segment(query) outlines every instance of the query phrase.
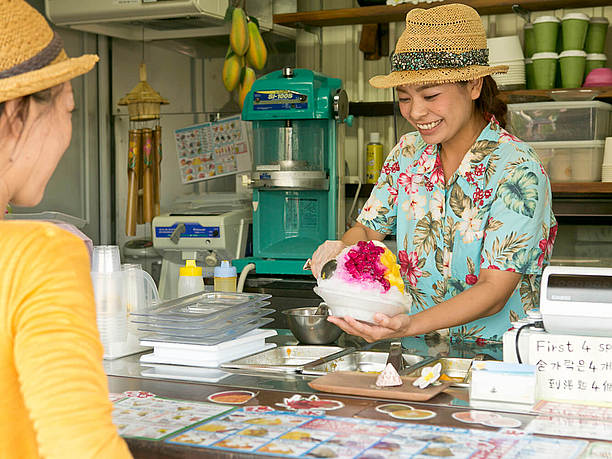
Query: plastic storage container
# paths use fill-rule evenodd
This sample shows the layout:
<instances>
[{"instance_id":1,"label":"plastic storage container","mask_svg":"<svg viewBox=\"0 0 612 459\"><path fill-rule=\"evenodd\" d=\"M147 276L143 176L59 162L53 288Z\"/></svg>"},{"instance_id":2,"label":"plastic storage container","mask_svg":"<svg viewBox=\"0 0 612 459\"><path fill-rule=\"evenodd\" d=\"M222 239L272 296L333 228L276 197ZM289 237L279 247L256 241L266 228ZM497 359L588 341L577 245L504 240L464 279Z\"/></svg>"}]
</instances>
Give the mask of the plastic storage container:
<instances>
[{"instance_id":1,"label":"plastic storage container","mask_svg":"<svg viewBox=\"0 0 612 459\"><path fill-rule=\"evenodd\" d=\"M602 140L610 135L610 113L612 109L612 105L599 101L570 101L566 102L540 102L508 105L508 120L509 130L520 139L527 142L552 141Z\"/></svg>"},{"instance_id":2,"label":"plastic storage container","mask_svg":"<svg viewBox=\"0 0 612 459\"><path fill-rule=\"evenodd\" d=\"M596 182L601 180L601 174L605 141L601 140L587 141L535 142L530 143L540 158L552 182Z\"/></svg>"}]
</instances>

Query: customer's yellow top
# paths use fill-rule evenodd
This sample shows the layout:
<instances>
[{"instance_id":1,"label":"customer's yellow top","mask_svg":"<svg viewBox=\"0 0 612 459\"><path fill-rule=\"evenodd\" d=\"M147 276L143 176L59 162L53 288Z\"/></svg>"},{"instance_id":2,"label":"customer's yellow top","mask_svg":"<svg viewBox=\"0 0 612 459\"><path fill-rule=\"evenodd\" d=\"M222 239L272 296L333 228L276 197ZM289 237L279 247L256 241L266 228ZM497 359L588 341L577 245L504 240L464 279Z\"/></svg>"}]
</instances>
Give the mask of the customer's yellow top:
<instances>
[{"instance_id":1,"label":"customer's yellow top","mask_svg":"<svg viewBox=\"0 0 612 459\"><path fill-rule=\"evenodd\" d=\"M109 400L107 382L102 365L103 351L96 326L95 309L88 254L84 243L75 236L51 224L10 221L0 224L0 458L123 458L131 456L124 441L119 436L111 418L112 405Z\"/></svg>"}]
</instances>

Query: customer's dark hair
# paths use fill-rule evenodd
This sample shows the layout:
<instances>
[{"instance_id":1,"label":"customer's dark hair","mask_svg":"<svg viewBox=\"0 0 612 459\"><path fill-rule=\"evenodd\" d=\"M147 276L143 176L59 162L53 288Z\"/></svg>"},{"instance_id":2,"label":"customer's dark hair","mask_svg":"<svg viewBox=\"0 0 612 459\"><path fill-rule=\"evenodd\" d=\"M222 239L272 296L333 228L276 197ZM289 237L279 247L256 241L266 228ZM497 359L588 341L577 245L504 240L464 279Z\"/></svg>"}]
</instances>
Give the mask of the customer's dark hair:
<instances>
[{"instance_id":1,"label":"customer's dark hair","mask_svg":"<svg viewBox=\"0 0 612 459\"><path fill-rule=\"evenodd\" d=\"M19 103L16 115L23 118L27 115L31 101L43 104L47 104L53 101L60 92L59 88L63 85L61 84L40 91L38 92L21 97ZM0 102L0 115L4 112L5 102Z\"/></svg>"}]
</instances>

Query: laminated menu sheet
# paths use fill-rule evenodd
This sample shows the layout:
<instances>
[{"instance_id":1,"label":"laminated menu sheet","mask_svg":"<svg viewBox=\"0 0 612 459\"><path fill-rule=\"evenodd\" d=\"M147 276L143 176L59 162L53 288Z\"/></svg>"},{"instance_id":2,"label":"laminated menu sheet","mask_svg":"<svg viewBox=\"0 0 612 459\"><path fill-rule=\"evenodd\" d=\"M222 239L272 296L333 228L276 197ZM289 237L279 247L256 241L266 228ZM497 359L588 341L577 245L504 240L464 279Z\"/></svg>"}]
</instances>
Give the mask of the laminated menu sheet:
<instances>
[{"instance_id":1,"label":"laminated menu sheet","mask_svg":"<svg viewBox=\"0 0 612 459\"><path fill-rule=\"evenodd\" d=\"M224 175L233 174L251 169L251 159L247 131L247 123L242 121L240 114L212 122L198 124L175 130L175 137L181 180L183 184L192 183Z\"/></svg>"},{"instance_id":2,"label":"laminated menu sheet","mask_svg":"<svg viewBox=\"0 0 612 459\"><path fill-rule=\"evenodd\" d=\"M550 458L553 453L556 459L567 458L577 458L589 443L583 440L576 440L541 438L528 435L515 435L490 431L344 417L299 414L294 412L277 411L269 407L244 407L197 425L177 435L167 438L165 442L228 451L291 457L383 458L421 458L442 457L465 458Z\"/></svg>"},{"instance_id":3,"label":"laminated menu sheet","mask_svg":"<svg viewBox=\"0 0 612 459\"><path fill-rule=\"evenodd\" d=\"M123 394L110 394L111 401L113 401L113 423L117 426L120 436L128 438L137 438L147 440L160 440L177 433L189 427L226 412L232 409L231 407L205 402L197 402L176 400L159 397L142 391L135 394L128 392Z\"/></svg>"}]
</instances>

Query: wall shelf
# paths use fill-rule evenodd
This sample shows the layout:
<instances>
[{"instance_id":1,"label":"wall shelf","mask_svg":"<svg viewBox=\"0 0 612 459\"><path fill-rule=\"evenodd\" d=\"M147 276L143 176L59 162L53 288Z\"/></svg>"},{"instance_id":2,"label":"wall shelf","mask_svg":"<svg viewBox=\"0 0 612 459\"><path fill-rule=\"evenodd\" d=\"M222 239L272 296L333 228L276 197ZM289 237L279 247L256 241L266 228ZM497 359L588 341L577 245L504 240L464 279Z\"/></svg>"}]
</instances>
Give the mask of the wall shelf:
<instances>
[{"instance_id":1,"label":"wall shelf","mask_svg":"<svg viewBox=\"0 0 612 459\"><path fill-rule=\"evenodd\" d=\"M423 1L418 5L404 3L396 6L383 5L342 9L332 9L282 14L274 14L273 19L274 24L296 28L307 26L329 26L377 23L400 22L404 20L407 12L414 8L426 6L436 6L456 2L456 0L445 0L434 4L427 4ZM524 8L530 11L541 11L568 8L584 8L610 5L610 0L522 0L518 2L514 0L464 0L463 3L476 9L481 15L506 14L512 13L512 5L518 3Z\"/></svg>"}]
</instances>

